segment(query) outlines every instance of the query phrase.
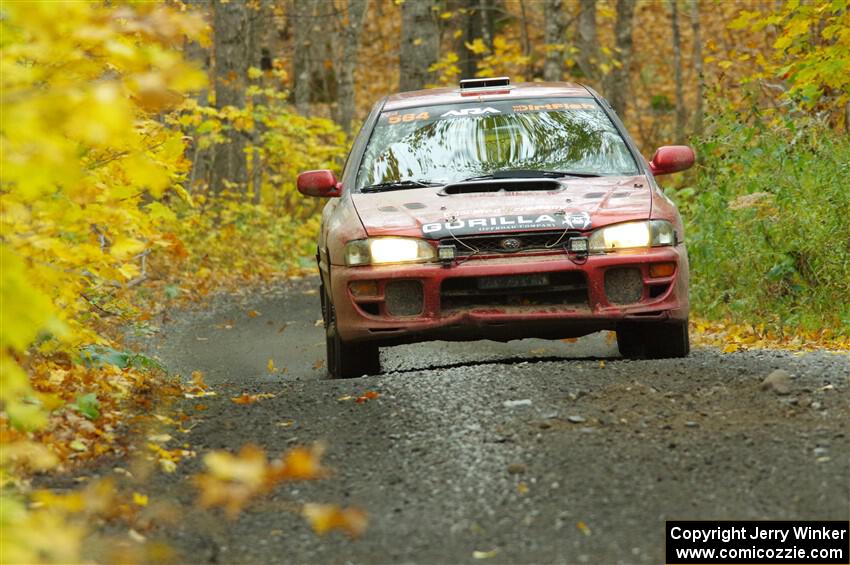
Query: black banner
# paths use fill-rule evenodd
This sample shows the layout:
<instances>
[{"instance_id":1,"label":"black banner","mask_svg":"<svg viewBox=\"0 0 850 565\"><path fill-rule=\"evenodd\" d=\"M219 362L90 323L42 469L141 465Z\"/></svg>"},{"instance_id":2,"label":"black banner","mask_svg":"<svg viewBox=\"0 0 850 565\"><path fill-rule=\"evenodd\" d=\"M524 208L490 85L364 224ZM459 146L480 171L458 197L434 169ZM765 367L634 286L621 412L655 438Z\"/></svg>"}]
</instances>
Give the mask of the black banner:
<instances>
[{"instance_id":1,"label":"black banner","mask_svg":"<svg viewBox=\"0 0 850 565\"><path fill-rule=\"evenodd\" d=\"M666 565L732 564L753 564L762 565L783 564L850 565L850 522L842 521L667 521L666 526Z\"/></svg>"}]
</instances>

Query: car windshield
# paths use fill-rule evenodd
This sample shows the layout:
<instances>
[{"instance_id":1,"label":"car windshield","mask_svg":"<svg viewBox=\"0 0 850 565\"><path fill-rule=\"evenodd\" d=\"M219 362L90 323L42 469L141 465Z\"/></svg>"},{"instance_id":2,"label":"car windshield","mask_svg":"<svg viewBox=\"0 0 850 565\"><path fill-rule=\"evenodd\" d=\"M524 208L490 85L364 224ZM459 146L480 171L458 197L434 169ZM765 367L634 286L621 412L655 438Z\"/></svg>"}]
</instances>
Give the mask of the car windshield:
<instances>
[{"instance_id":1,"label":"car windshield","mask_svg":"<svg viewBox=\"0 0 850 565\"><path fill-rule=\"evenodd\" d=\"M501 176L510 175L510 171L539 171L573 173L584 176L638 174L637 166L624 140L606 114L593 98L560 98L481 102L413 108L382 113L369 140L358 174L357 188L391 184L399 188L416 188L432 183L446 184L497 173Z\"/></svg>"}]
</instances>

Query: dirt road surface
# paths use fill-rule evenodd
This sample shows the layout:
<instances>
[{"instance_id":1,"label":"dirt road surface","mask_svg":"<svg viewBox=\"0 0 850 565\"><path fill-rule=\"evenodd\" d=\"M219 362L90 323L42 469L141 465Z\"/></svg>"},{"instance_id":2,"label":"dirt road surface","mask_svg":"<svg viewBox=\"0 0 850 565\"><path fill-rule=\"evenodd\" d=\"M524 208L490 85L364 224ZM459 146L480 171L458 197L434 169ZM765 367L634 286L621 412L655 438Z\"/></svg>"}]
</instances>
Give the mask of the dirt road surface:
<instances>
[{"instance_id":1,"label":"dirt road surface","mask_svg":"<svg viewBox=\"0 0 850 565\"><path fill-rule=\"evenodd\" d=\"M199 455L180 464L175 474L157 475L149 490L172 500L186 512L178 524L153 530L148 536L169 543L187 563L662 563L665 519L849 519L850 510L850 357L823 352L752 351L729 354L697 348L687 360L623 361L607 334L596 334L573 343L526 340L509 343L427 343L382 350L382 375L344 381L325 379L324 344L315 279L303 279L264 294L225 297L203 312L175 314L151 348L169 368L186 376L199 369L219 395L202 400L209 408L193 417L193 431L184 438ZM283 485L230 522L218 511L201 511L193 506L196 494L186 477L201 470L203 452L254 443L276 455L292 445L326 440L326 462L336 473L323 481ZM364 507L371 519L367 532L355 541L337 533L318 538L292 509L307 501ZM762 387L762 380L775 369L786 369L793 377L787 395ZM229 399L242 393L270 392L276 396L241 407ZM381 397L361 404L339 398L358 395L375 390ZM268 360L281 370L270 375Z\"/></svg>"}]
</instances>

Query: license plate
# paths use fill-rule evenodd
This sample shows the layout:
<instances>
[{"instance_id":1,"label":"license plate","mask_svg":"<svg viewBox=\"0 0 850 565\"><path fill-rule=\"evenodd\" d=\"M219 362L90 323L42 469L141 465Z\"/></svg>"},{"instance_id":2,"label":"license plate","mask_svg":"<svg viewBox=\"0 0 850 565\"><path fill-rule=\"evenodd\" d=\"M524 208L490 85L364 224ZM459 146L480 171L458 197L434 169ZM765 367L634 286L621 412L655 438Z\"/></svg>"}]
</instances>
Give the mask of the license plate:
<instances>
[{"instance_id":1,"label":"license plate","mask_svg":"<svg viewBox=\"0 0 850 565\"><path fill-rule=\"evenodd\" d=\"M549 278L547 274L532 274L530 275L514 275L494 277L483 277L478 279L478 288L482 290L492 290L533 287L546 286L549 284Z\"/></svg>"}]
</instances>

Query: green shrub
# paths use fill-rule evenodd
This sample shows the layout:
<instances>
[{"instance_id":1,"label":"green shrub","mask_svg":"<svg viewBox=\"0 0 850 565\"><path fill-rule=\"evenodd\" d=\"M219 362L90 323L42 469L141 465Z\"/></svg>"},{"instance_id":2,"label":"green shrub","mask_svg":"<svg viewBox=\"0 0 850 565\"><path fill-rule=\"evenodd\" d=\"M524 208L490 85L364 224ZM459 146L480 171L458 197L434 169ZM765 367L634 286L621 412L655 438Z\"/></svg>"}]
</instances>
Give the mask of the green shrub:
<instances>
[{"instance_id":1,"label":"green shrub","mask_svg":"<svg viewBox=\"0 0 850 565\"><path fill-rule=\"evenodd\" d=\"M699 160L693 184L670 195L677 201L684 217L691 264L691 288L692 308L695 315L809 330L828 328L850 336L850 138L804 115L764 117L753 111L748 116L723 108L708 120L707 134L695 144Z\"/></svg>"}]
</instances>

